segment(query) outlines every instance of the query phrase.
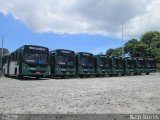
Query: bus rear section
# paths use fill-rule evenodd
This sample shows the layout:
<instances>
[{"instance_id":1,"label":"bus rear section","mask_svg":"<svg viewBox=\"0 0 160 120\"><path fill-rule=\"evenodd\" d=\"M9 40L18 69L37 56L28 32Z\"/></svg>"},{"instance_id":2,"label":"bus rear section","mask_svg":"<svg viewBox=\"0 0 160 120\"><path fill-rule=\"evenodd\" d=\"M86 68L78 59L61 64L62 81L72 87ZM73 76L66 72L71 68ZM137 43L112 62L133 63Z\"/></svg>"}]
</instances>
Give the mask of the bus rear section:
<instances>
[{"instance_id":1,"label":"bus rear section","mask_svg":"<svg viewBox=\"0 0 160 120\"><path fill-rule=\"evenodd\" d=\"M80 52L76 54L76 63L77 61L76 66L76 71L78 76L81 77L90 77L94 75L94 58L93 54L84 52Z\"/></svg>"},{"instance_id":2,"label":"bus rear section","mask_svg":"<svg viewBox=\"0 0 160 120\"><path fill-rule=\"evenodd\" d=\"M135 68L136 60L135 62L134 58L130 57L128 58L124 58L124 64L125 74L128 75L135 75L136 73Z\"/></svg>"},{"instance_id":3,"label":"bus rear section","mask_svg":"<svg viewBox=\"0 0 160 120\"><path fill-rule=\"evenodd\" d=\"M112 75L115 76L121 75L124 76L125 74L124 70L124 66L122 57L114 57L114 56L110 58L112 63L111 70L112 68Z\"/></svg>"},{"instance_id":4,"label":"bus rear section","mask_svg":"<svg viewBox=\"0 0 160 120\"><path fill-rule=\"evenodd\" d=\"M145 58L145 62L146 70L146 74L149 75L149 73L153 73L156 72L156 65L157 67L156 63L156 59L152 58Z\"/></svg>"},{"instance_id":5,"label":"bus rear section","mask_svg":"<svg viewBox=\"0 0 160 120\"><path fill-rule=\"evenodd\" d=\"M95 74L97 77L100 76L105 76L111 74L110 69L109 60L107 56L105 55L95 55Z\"/></svg>"},{"instance_id":6,"label":"bus rear section","mask_svg":"<svg viewBox=\"0 0 160 120\"><path fill-rule=\"evenodd\" d=\"M68 77L75 77L76 73L76 66L75 55L74 51L61 49L56 49L58 50L51 51L50 54L50 76L53 77L63 77L61 78Z\"/></svg>"},{"instance_id":7,"label":"bus rear section","mask_svg":"<svg viewBox=\"0 0 160 120\"><path fill-rule=\"evenodd\" d=\"M41 77L47 77L49 74L49 66L48 62L49 56L49 52L48 48L40 46L30 45L25 45L13 52L8 55L7 59L4 58L6 62L4 62L4 66L3 70L5 75L14 75L18 77L16 78L22 78L24 76L36 77L37 79Z\"/></svg>"}]
</instances>

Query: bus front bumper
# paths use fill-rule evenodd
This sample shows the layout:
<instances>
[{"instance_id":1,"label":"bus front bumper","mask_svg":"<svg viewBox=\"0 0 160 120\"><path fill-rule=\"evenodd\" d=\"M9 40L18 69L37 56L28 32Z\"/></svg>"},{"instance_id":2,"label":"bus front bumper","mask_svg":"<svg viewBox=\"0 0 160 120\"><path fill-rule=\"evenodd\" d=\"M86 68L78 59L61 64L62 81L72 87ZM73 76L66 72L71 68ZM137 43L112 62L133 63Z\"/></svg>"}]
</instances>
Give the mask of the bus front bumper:
<instances>
[{"instance_id":1,"label":"bus front bumper","mask_svg":"<svg viewBox=\"0 0 160 120\"><path fill-rule=\"evenodd\" d=\"M47 67L43 68L26 68L28 67L22 69L22 75L27 76L40 76L45 77L49 75L49 69Z\"/></svg>"}]
</instances>

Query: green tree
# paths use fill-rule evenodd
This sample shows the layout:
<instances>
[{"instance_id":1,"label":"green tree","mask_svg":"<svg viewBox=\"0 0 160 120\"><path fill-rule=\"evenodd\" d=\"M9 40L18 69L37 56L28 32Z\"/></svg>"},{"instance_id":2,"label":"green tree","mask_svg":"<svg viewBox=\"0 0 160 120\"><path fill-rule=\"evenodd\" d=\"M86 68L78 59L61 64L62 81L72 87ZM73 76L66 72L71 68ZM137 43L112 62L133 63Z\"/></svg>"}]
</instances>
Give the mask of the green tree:
<instances>
[{"instance_id":1,"label":"green tree","mask_svg":"<svg viewBox=\"0 0 160 120\"><path fill-rule=\"evenodd\" d=\"M146 44L147 48L146 49L147 53L146 57L147 56L155 57L159 62L160 60L160 32L156 31L150 31L145 33L141 36L140 41L145 44Z\"/></svg>"},{"instance_id":2,"label":"green tree","mask_svg":"<svg viewBox=\"0 0 160 120\"><path fill-rule=\"evenodd\" d=\"M135 46L135 50L134 57L146 57L147 54L146 47L147 49L146 44L140 42L140 43Z\"/></svg>"},{"instance_id":3,"label":"green tree","mask_svg":"<svg viewBox=\"0 0 160 120\"><path fill-rule=\"evenodd\" d=\"M121 54L122 48L120 47L118 48L113 48L115 49L112 48L107 50L106 53L107 56L121 56Z\"/></svg>"},{"instance_id":4,"label":"green tree","mask_svg":"<svg viewBox=\"0 0 160 120\"><path fill-rule=\"evenodd\" d=\"M158 31L148 31L150 32L145 32L145 33L141 35L140 40L142 42L146 44L148 48L149 47L151 46L151 43L152 45L155 41L159 40L160 34Z\"/></svg>"},{"instance_id":5,"label":"green tree","mask_svg":"<svg viewBox=\"0 0 160 120\"><path fill-rule=\"evenodd\" d=\"M125 44L124 50L125 54L128 54L133 57L142 57L146 55L146 45L145 44L141 42L136 39L131 39L133 40L130 40L126 43Z\"/></svg>"},{"instance_id":6,"label":"green tree","mask_svg":"<svg viewBox=\"0 0 160 120\"><path fill-rule=\"evenodd\" d=\"M125 43L124 52L126 54L128 54L133 57L155 57L160 63L160 32L156 31L148 31L150 32L145 32L145 33L141 35L140 40L140 41L136 39L132 39ZM119 48L111 49L107 50L106 55L113 56L121 56L121 53L122 49L120 46Z\"/></svg>"},{"instance_id":7,"label":"green tree","mask_svg":"<svg viewBox=\"0 0 160 120\"><path fill-rule=\"evenodd\" d=\"M131 54L129 55L134 56L135 51L136 49L135 50L136 47L139 43L140 42L136 39L131 39L133 40L130 40L126 43L125 43L124 47L125 45L124 50L125 55L126 54Z\"/></svg>"}]
</instances>

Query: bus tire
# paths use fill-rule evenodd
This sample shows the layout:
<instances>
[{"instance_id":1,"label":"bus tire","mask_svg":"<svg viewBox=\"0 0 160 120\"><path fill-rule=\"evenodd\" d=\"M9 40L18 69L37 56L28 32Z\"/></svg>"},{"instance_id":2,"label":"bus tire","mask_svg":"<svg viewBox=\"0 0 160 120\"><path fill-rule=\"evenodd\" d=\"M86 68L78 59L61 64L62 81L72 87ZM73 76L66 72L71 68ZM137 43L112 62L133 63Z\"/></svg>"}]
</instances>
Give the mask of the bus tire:
<instances>
[{"instance_id":1,"label":"bus tire","mask_svg":"<svg viewBox=\"0 0 160 120\"><path fill-rule=\"evenodd\" d=\"M65 79L66 76L63 76L62 74L61 78L64 79Z\"/></svg>"},{"instance_id":2,"label":"bus tire","mask_svg":"<svg viewBox=\"0 0 160 120\"><path fill-rule=\"evenodd\" d=\"M79 75L80 78L83 78L83 75Z\"/></svg>"},{"instance_id":3,"label":"bus tire","mask_svg":"<svg viewBox=\"0 0 160 120\"><path fill-rule=\"evenodd\" d=\"M113 77L113 74L109 74L110 77Z\"/></svg>"},{"instance_id":4,"label":"bus tire","mask_svg":"<svg viewBox=\"0 0 160 120\"><path fill-rule=\"evenodd\" d=\"M124 76L124 74L121 74L121 76Z\"/></svg>"},{"instance_id":5,"label":"bus tire","mask_svg":"<svg viewBox=\"0 0 160 120\"><path fill-rule=\"evenodd\" d=\"M14 73L17 77L18 76L17 73L17 69L16 67Z\"/></svg>"},{"instance_id":6,"label":"bus tire","mask_svg":"<svg viewBox=\"0 0 160 120\"><path fill-rule=\"evenodd\" d=\"M76 75L72 75L71 78L76 78Z\"/></svg>"},{"instance_id":7,"label":"bus tire","mask_svg":"<svg viewBox=\"0 0 160 120\"><path fill-rule=\"evenodd\" d=\"M145 74L148 75L149 75L149 71L148 73Z\"/></svg>"},{"instance_id":8,"label":"bus tire","mask_svg":"<svg viewBox=\"0 0 160 120\"><path fill-rule=\"evenodd\" d=\"M115 74L112 76L118 76L120 74Z\"/></svg>"},{"instance_id":9,"label":"bus tire","mask_svg":"<svg viewBox=\"0 0 160 120\"><path fill-rule=\"evenodd\" d=\"M22 79L24 77L21 75L17 75L17 77L16 75L17 79Z\"/></svg>"},{"instance_id":10,"label":"bus tire","mask_svg":"<svg viewBox=\"0 0 160 120\"><path fill-rule=\"evenodd\" d=\"M94 76L99 77L99 75L97 74Z\"/></svg>"},{"instance_id":11,"label":"bus tire","mask_svg":"<svg viewBox=\"0 0 160 120\"><path fill-rule=\"evenodd\" d=\"M40 76L36 76L36 79L40 79Z\"/></svg>"}]
</instances>

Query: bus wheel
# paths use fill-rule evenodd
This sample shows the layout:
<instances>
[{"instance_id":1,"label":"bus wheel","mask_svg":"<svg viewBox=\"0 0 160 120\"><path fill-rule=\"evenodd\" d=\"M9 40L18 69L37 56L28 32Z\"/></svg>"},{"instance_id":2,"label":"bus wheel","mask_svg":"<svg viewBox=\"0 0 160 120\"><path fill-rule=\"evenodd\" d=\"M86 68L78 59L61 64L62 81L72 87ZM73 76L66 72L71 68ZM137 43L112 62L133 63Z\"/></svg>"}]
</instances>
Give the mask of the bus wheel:
<instances>
[{"instance_id":1,"label":"bus wheel","mask_svg":"<svg viewBox=\"0 0 160 120\"><path fill-rule=\"evenodd\" d=\"M22 79L23 78L22 75L17 75L17 79Z\"/></svg>"},{"instance_id":2,"label":"bus wheel","mask_svg":"<svg viewBox=\"0 0 160 120\"><path fill-rule=\"evenodd\" d=\"M36 76L36 79L40 79L40 76Z\"/></svg>"},{"instance_id":3,"label":"bus wheel","mask_svg":"<svg viewBox=\"0 0 160 120\"><path fill-rule=\"evenodd\" d=\"M124 76L124 74L120 74L123 76Z\"/></svg>"},{"instance_id":4,"label":"bus wheel","mask_svg":"<svg viewBox=\"0 0 160 120\"><path fill-rule=\"evenodd\" d=\"M149 73L146 73L146 75L149 75Z\"/></svg>"},{"instance_id":5,"label":"bus wheel","mask_svg":"<svg viewBox=\"0 0 160 120\"><path fill-rule=\"evenodd\" d=\"M71 78L76 78L76 75L72 75Z\"/></svg>"},{"instance_id":6,"label":"bus wheel","mask_svg":"<svg viewBox=\"0 0 160 120\"><path fill-rule=\"evenodd\" d=\"M61 76L62 79L65 79L65 76Z\"/></svg>"},{"instance_id":7,"label":"bus wheel","mask_svg":"<svg viewBox=\"0 0 160 120\"><path fill-rule=\"evenodd\" d=\"M94 76L99 77L98 73L97 75Z\"/></svg>"},{"instance_id":8,"label":"bus wheel","mask_svg":"<svg viewBox=\"0 0 160 120\"><path fill-rule=\"evenodd\" d=\"M83 75L79 75L80 78L83 78Z\"/></svg>"},{"instance_id":9,"label":"bus wheel","mask_svg":"<svg viewBox=\"0 0 160 120\"><path fill-rule=\"evenodd\" d=\"M112 75L114 74L109 74L110 77L114 76Z\"/></svg>"},{"instance_id":10,"label":"bus wheel","mask_svg":"<svg viewBox=\"0 0 160 120\"><path fill-rule=\"evenodd\" d=\"M86 75L87 78L91 77L91 75Z\"/></svg>"}]
</instances>

